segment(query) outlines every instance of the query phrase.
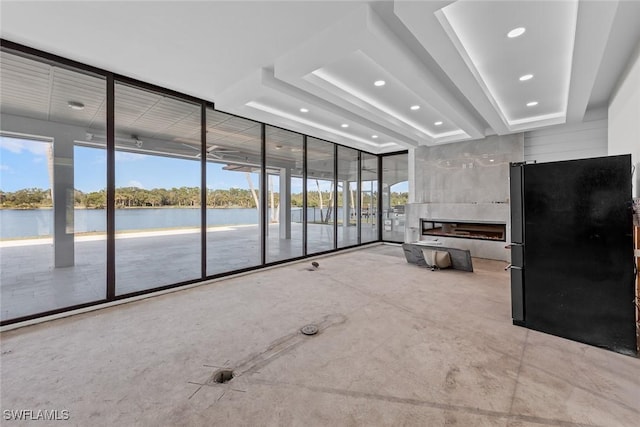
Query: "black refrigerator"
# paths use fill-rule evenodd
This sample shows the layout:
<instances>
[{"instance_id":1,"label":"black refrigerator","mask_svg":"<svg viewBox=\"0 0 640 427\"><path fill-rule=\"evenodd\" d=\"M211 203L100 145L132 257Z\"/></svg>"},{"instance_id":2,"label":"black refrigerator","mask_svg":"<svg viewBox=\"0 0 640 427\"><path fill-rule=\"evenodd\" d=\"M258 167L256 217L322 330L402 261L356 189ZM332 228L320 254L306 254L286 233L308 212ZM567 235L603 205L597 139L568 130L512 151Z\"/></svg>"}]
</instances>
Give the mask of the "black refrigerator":
<instances>
[{"instance_id":1,"label":"black refrigerator","mask_svg":"<svg viewBox=\"0 0 640 427\"><path fill-rule=\"evenodd\" d=\"M512 163L510 168L511 226L511 287L513 324L626 354L637 354L634 298L635 270L632 230L632 168L630 155L584 159L545 163Z\"/></svg>"}]
</instances>

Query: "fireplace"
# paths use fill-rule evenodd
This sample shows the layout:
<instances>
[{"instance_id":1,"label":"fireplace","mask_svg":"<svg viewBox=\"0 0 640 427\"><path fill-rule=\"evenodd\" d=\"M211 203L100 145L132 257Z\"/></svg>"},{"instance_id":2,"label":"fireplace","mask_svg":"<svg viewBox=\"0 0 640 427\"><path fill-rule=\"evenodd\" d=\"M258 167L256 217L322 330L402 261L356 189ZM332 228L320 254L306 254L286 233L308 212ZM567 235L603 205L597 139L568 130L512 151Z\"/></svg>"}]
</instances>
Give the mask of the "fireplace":
<instances>
[{"instance_id":1,"label":"fireplace","mask_svg":"<svg viewBox=\"0 0 640 427\"><path fill-rule=\"evenodd\" d=\"M471 239L497 241L506 241L506 223L500 223L481 221L437 220L435 219L420 219L422 236L432 236L449 237Z\"/></svg>"}]
</instances>

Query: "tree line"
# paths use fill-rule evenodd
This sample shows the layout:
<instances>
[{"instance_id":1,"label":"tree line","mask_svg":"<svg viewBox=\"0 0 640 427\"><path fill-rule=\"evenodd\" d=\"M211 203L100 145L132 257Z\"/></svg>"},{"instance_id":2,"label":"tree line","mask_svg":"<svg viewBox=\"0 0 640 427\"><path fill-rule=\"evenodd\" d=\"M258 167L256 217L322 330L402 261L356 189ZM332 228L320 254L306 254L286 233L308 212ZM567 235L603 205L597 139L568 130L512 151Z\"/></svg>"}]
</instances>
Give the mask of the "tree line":
<instances>
[{"instance_id":1,"label":"tree line","mask_svg":"<svg viewBox=\"0 0 640 427\"><path fill-rule=\"evenodd\" d=\"M135 187L116 188L115 195L115 208L162 207L200 207L200 187L158 188L149 190ZM31 209L53 207L51 189L27 188L11 192L0 191L0 208ZM232 188L228 189L207 189L207 207L218 208L255 208L258 195L253 193L251 189ZM85 193L79 190L74 190L74 205L79 208L102 209L106 208L106 190ZM309 190L307 197L308 207L327 207L333 205L333 191L315 191ZM407 204L408 193L404 192L400 193L392 192L391 197L391 206ZM303 193L291 194L291 205L303 207ZM270 192L267 203L271 206L279 206L279 192ZM363 207L370 205L372 202L370 193L363 193L362 198ZM339 189L338 206L342 206L342 191ZM353 193L350 197L350 204L354 204ZM377 198L375 191L372 197Z\"/></svg>"}]
</instances>

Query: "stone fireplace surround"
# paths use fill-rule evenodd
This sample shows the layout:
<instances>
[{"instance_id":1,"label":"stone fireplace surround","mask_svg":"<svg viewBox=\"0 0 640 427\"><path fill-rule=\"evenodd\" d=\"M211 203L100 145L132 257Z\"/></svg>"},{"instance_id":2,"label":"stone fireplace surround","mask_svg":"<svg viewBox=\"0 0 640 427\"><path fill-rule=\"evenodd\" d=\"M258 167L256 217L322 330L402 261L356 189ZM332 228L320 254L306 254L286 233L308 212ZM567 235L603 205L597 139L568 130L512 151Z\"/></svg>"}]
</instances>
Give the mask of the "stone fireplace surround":
<instances>
[{"instance_id":1,"label":"stone fireplace surround","mask_svg":"<svg viewBox=\"0 0 640 427\"><path fill-rule=\"evenodd\" d=\"M436 237L452 237L484 240L497 241L506 241L506 223L499 223L482 221L448 221L428 219L421 218L421 236L429 235Z\"/></svg>"},{"instance_id":2,"label":"stone fireplace surround","mask_svg":"<svg viewBox=\"0 0 640 427\"><path fill-rule=\"evenodd\" d=\"M415 203L406 205L406 222L409 226L405 230L405 242L427 241L437 239L444 246L470 250L472 256L475 257L506 261L510 261L510 252L505 247L510 241L510 209L508 203ZM507 224L506 241L495 241L471 239L456 237L445 237L425 236L421 235L420 219L433 219L455 221L483 221Z\"/></svg>"},{"instance_id":3,"label":"stone fireplace surround","mask_svg":"<svg viewBox=\"0 0 640 427\"><path fill-rule=\"evenodd\" d=\"M524 161L524 137L522 133L507 135L493 135L480 140L430 146L422 146L409 151L409 171L410 181L415 185L410 190L410 201L405 210L406 216L405 243L420 241L438 240L444 246L470 250L472 256L509 262L511 252L505 248L511 241L509 193L509 162L520 162ZM421 219L446 221L489 222L506 224L506 241L479 240L456 237L445 237L425 236L421 234Z\"/></svg>"}]
</instances>

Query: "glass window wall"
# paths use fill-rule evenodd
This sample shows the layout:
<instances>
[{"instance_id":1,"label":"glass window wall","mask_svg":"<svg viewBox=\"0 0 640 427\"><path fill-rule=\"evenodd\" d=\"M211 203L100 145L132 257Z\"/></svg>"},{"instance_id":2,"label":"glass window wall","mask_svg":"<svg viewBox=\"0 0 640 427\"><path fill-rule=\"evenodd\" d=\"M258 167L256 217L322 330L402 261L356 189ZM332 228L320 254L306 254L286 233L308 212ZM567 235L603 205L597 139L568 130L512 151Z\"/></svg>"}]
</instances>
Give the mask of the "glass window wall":
<instances>
[{"instance_id":1,"label":"glass window wall","mask_svg":"<svg viewBox=\"0 0 640 427\"><path fill-rule=\"evenodd\" d=\"M0 320L4 321L105 299L106 295L106 210L101 198L104 194L106 182L105 142L97 137L105 135L106 121L105 105L107 81L102 77L9 50L3 50L0 54L0 113Z\"/></svg>"},{"instance_id":2,"label":"glass window wall","mask_svg":"<svg viewBox=\"0 0 640 427\"><path fill-rule=\"evenodd\" d=\"M262 145L261 124L256 122L209 109L206 112L207 134L206 161L207 203L207 262L206 271L208 276L261 265L261 233L259 220L261 213L261 167Z\"/></svg>"},{"instance_id":3,"label":"glass window wall","mask_svg":"<svg viewBox=\"0 0 640 427\"><path fill-rule=\"evenodd\" d=\"M387 241L400 242L404 242L405 226L405 206L408 202L408 154L403 154L383 156L382 161L383 166L382 179L383 192L382 196L383 210L383 222L382 239Z\"/></svg>"},{"instance_id":4,"label":"glass window wall","mask_svg":"<svg viewBox=\"0 0 640 427\"><path fill-rule=\"evenodd\" d=\"M107 112L107 72L45 55L6 45L1 51L0 146L0 320L5 323L83 304L93 304L118 296L147 291L276 262L378 240L378 156L308 137L305 152L304 135L206 108L203 101L116 76L114 87L114 117ZM397 241L401 235L400 210L406 193L406 172L396 171L408 163L399 156L385 156L383 220L391 220L391 230L384 228L384 238ZM107 153L107 117L113 118L115 152ZM113 187L107 189L108 159L113 159ZM114 219L115 233L107 238L107 217ZM115 295L107 292L113 284L115 280ZM202 171L206 173L204 189ZM109 203L107 194L115 196Z\"/></svg>"},{"instance_id":5,"label":"glass window wall","mask_svg":"<svg viewBox=\"0 0 640 427\"><path fill-rule=\"evenodd\" d=\"M364 243L378 241L378 157L367 153L362 153L361 172L361 204L362 208L361 215L361 242Z\"/></svg>"},{"instance_id":6,"label":"glass window wall","mask_svg":"<svg viewBox=\"0 0 640 427\"><path fill-rule=\"evenodd\" d=\"M180 100L158 93L116 83L115 90L115 246L116 294L120 295L201 278L201 242L200 189L201 183L200 150L200 105Z\"/></svg>"},{"instance_id":7,"label":"glass window wall","mask_svg":"<svg viewBox=\"0 0 640 427\"><path fill-rule=\"evenodd\" d=\"M307 142L307 254L311 254L335 249L334 229L336 204L334 198L335 179L334 144L308 137Z\"/></svg>"},{"instance_id":8,"label":"glass window wall","mask_svg":"<svg viewBox=\"0 0 640 427\"><path fill-rule=\"evenodd\" d=\"M358 178L359 151L345 147L338 146L338 172L337 177L338 199L338 213L337 217L338 229L338 248L350 246L358 244L359 215Z\"/></svg>"},{"instance_id":9,"label":"glass window wall","mask_svg":"<svg viewBox=\"0 0 640 427\"><path fill-rule=\"evenodd\" d=\"M302 192L303 174L303 136L299 134L267 125L266 130L266 165L268 190L266 224L266 263L303 256L303 227L302 222L303 196Z\"/></svg>"}]
</instances>

